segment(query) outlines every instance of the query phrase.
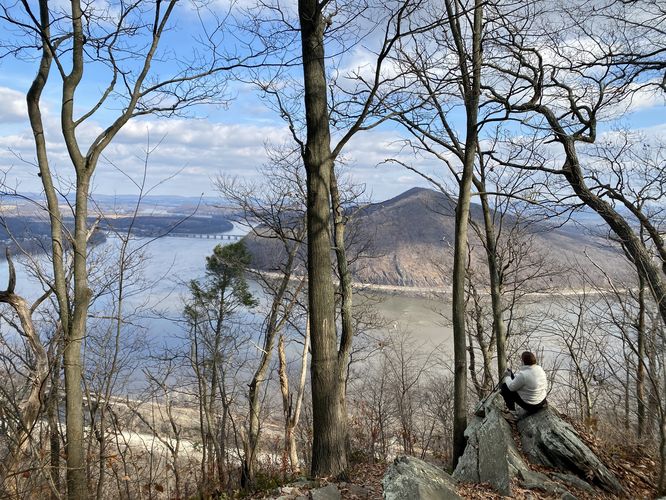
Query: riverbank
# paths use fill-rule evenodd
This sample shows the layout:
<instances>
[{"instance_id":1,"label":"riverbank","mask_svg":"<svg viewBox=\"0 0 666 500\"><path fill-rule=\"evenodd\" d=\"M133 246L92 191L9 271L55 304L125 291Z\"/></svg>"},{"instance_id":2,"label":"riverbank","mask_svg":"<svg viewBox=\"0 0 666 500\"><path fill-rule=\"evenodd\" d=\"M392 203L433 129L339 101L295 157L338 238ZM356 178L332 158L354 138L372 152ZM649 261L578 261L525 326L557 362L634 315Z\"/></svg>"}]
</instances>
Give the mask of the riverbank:
<instances>
[{"instance_id":1,"label":"riverbank","mask_svg":"<svg viewBox=\"0 0 666 500\"><path fill-rule=\"evenodd\" d=\"M360 282L352 282L352 287L356 290L376 292L388 295L398 295L406 297L432 299L436 299L446 301L451 299L451 289L450 285L446 287L420 287L410 286L388 285ZM590 296L602 296L616 292L611 289L604 289L588 290L580 288L571 288L557 289L554 287L547 291L526 293L520 296L529 299L536 299L550 297L554 295L563 296L578 296L584 294ZM270 279L280 279L282 275L276 272L266 271L258 269L248 269L250 273ZM292 275L291 281L299 281L307 277L303 275ZM478 293L484 296L490 296L490 290L486 289L479 289ZM620 289L621 293L631 291L628 289Z\"/></svg>"}]
</instances>

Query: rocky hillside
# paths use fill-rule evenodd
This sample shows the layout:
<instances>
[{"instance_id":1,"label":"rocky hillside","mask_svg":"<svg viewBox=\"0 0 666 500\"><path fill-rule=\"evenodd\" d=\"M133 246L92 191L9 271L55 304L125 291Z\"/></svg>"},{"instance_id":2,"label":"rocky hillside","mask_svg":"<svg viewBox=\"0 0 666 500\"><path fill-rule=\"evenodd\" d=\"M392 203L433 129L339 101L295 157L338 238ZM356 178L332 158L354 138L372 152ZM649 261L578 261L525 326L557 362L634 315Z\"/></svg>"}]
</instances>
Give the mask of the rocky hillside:
<instances>
[{"instance_id":1,"label":"rocky hillside","mask_svg":"<svg viewBox=\"0 0 666 500\"><path fill-rule=\"evenodd\" d=\"M441 193L423 188L413 188L397 197L357 209L353 214L348 231L348 244L352 255L359 255L352 265L355 281L380 285L438 288L449 285L453 261L455 202ZM602 238L593 235L592 231L580 226L554 228L543 223L525 225L515 217L506 215L502 223L502 236L499 247L513 264L509 269L522 269L511 278L518 282L530 275L541 275L533 284L536 291L543 280L563 286L576 286L576 282L570 283L563 270L571 269L578 263L594 274L595 269L590 260L615 268L624 266L624 258ZM277 270L284 256L275 240L250 236L245 240L254 258L255 267L266 270ZM470 228L471 260L473 269L483 276L485 272L485 256L481 240ZM482 218L481 206L472 204L472 219L481 223Z\"/></svg>"}]
</instances>

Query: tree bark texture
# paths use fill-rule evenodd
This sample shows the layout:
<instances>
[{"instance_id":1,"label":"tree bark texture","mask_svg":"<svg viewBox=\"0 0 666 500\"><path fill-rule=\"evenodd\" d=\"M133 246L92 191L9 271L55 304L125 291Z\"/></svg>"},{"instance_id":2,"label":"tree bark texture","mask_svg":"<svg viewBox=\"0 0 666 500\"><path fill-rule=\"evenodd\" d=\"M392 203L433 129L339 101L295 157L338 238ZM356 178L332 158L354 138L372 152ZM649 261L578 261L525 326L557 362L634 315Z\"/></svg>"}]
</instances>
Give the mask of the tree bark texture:
<instances>
[{"instance_id":1,"label":"tree bark texture","mask_svg":"<svg viewBox=\"0 0 666 500\"><path fill-rule=\"evenodd\" d=\"M304 82L304 93L307 136L303 157L307 179L308 272L309 307L312 349L311 368L313 415L312 476L337 476L347 468L346 443L346 420L343 391L339 387L337 339L335 315L334 290L331 271L330 200L330 178L332 166L324 50L324 32L326 24L322 11L322 5L316 0L300 0L298 4L301 34Z\"/></svg>"},{"instance_id":2,"label":"tree bark texture","mask_svg":"<svg viewBox=\"0 0 666 500\"><path fill-rule=\"evenodd\" d=\"M49 374L49 362L47 353L34 326L32 319L32 311L25 299L15 293L16 274L9 252L7 250L7 261L9 268L9 280L7 289L0 292L0 303L6 303L14 310L19 319L21 328L21 334L30 350L30 354L34 361L33 366L28 376L28 390L23 399L18 405L19 411L19 420L15 436L13 436L13 445L10 445L8 453L0 464L0 479L4 484L8 475L14 472L24 448L28 443L32 431L42 410L42 403Z\"/></svg>"},{"instance_id":3,"label":"tree bark texture","mask_svg":"<svg viewBox=\"0 0 666 500\"><path fill-rule=\"evenodd\" d=\"M502 285L499 270L500 267L496 241L495 228L486 190L484 181L475 178L475 184L480 194L480 197L484 220L485 247L490 281L491 303L493 318L493 333L495 337L497 354L498 382L507 368L506 339L506 327L502 313Z\"/></svg>"},{"instance_id":4,"label":"tree bark texture","mask_svg":"<svg viewBox=\"0 0 666 500\"><path fill-rule=\"evenodd\" d=\"M300 466L295 437L295 429L299 422L306 381L307 371L307 363L310 339L310 333L309 324L306 324L306 329L301 357L301 362L299 378L296 395L296 402L293 401L293 394L289 389L289 382L287 372L287 363L284 342L284 337L281 335L278 342L279 372L280 385L283 399L283 410L285 421L285 434L284 438L285 448L285 455L288 459L290 464L292 474L296 474L300 473Z\"/></svg>"},{"instance_id":5,"label":"tree bark texture","mask_svg":"<svg viewBox=\"0 0 666 500\"><path fill-rule=\"evenodd\" d=\"M459 459L463 455L466 444L464 433L467 426L467 382L465 316L465 273L467 254L468 225L473 175L478 142L478 113L482 56L481 51L483 4L481 0L475 0L472 39L471 69L468 64L468 54L460 25L461 14L451 0L446 0L448 21L457 50L461 74L466 116L466 133L462 175L459 181L459 189L455 220L455 236L452 292L452 311L454 346L454 400L452 465L454 469Z\"/></svg>"}]
</instances>

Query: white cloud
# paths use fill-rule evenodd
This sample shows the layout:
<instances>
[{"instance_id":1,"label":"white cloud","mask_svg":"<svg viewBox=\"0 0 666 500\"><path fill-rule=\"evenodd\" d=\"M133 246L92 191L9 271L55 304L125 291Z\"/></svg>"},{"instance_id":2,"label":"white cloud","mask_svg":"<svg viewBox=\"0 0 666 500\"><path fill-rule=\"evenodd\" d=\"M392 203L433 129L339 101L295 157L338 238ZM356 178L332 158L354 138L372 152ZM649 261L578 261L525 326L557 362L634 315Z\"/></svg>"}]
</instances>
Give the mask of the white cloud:
<instances>
[{"instance_id":1,"label":"white cloud","mask_svg":"<svg viewBox=\"0 0 666 500\"><path fill-rule=\"evenodd\" d=\"M257 168L266 161L264 146L267 142L281 144L289 140L289 132L281 121L231 124L201 119L150 119L133 120L127 124L104 153L95 175L94 190L98 192L123 194L137 192L127 176L139 182L143 174L145 151L148 147L155 148L148 161L148 185L154 185L177 173L177 177L164 183L154 194L215 195L210 179L220 173L247 177L258 176ZM345 150L350 172L356 182L364 183L376 199L404 191L405 179L399 179L406 171L394 166L376 166L387 159L401 156L401 146L397 132L389 130L375 130L358 134ZM7 183L24 191L40 191L41 185L34 162L35 153L32 135L25 120L15 123L7 133L0 135L0 166L7 174ZM65 186L74 176L60 132L57 118L46 113L44 119L48 128L47 143L52 169ZM84 149L102 129L102 125L90 123L80 129L78 136ZM426 165L429 160L409 158L409 162ZM234 116L233 108L225 117Z\"/></svg>"},{"instance_id":2,"label":"white cloud","mask_svg":"<svg viewBox=\"0 0 666 500\"><path fill-rule=\"evenodd\" d=\"M630 85L628 89L630 93L627 102L617 106L617 112L621 114L634 112L665 105L665 99L663 91L657 87L657 81L652 81L641 84L635 83Z\"/></svg>"},{"instance_id":3,"label":"white cloud","mask_svg":"<svg viewBox=\"0 0 666 500\"><path fill-rule=\"evenodd\" d=\"M243 175L254 172L265 160L264 144L268 141L281 144L287 137L287 131L278 124L264 126L239 124L233 125L217 123L206 120L160 120L152 119L129 122L105 151L97 170L95 185L99 192L129 193L135 190L120 170L137 181L142 176L146 149L155 148L148 161L148 184L154 184L181 170L178 179L166 183L161 189L165 192L185 194L197 194L203 191L210 191L210 178L221 172L233 175ZM16 125L13 131L0 136L0 167L5 171L9 170L6 181L13 186L18 184L20 189L27 191L40 190L40 185L36 167L29 163L34 163L34 144L28 126L24 121L21 127ZM47 143L52 169L56 175L64 179L73 178L74 174L63 142L56 126L47 133ZM91 123L81 129L79 139L84 146L102 130L99 125Z\"/></svg>"},{"instance_id":4,"label":"white cloud","mask_svg":"<svg viewBox=\"0 0 666 500\"><path fill-rule=\"evenodd\" d=\"M27 119L27 107L25 98L25 94L9 88L0 86L0 100L3 104L0 107L0 123L14 123L25 122Z\"/></svg>"},{"instance_id":5,"label":"white cloud","mask_svg":"<svg viewBox=\"0 0 666 500\"><path fill-rule=\"evenodd\" d=\"M209 178L221 172L233 175L242 175L248 172L252 172L265 161L264 142L269 141L278 143L286 140L286 131L278 126L232 125L213 123L203 120L174 120L170 121L135 122L128 125L110 148L106 156L127 165L136 164L135 168L140 167L137 156L141 156L149 137L152 144L161 143L149 160L149 169L152 173L185 169L182 175L188 175L189 188L198 185L204 187L209 184Z\"/></svg>"}]
</instances>

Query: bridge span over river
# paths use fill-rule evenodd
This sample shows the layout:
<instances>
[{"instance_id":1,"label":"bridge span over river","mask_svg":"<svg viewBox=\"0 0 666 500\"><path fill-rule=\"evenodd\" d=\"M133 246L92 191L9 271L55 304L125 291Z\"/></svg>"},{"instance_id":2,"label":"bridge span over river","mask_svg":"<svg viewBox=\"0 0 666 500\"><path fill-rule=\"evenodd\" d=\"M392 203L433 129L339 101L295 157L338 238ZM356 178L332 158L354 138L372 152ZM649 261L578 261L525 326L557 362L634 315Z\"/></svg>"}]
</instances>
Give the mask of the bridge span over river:
<instances>
[{"instance_id":1,"label":"bridge span over river","mask_svg":"<svg viewBox=\"0 0 666 500\"><path fill-rule=\"evenodd\" d=\"M245 235L239 234L231 234L227 233L217 234L215 233L211 234L189 233L178 233L172 232L166 235L168 237L186 238L205 239L225 240L232 241L238 241L242 239Z\"/></svg>"}]
</instances>

